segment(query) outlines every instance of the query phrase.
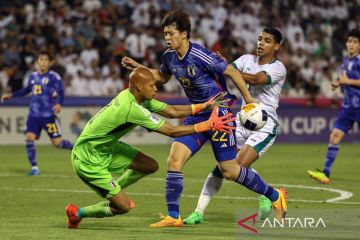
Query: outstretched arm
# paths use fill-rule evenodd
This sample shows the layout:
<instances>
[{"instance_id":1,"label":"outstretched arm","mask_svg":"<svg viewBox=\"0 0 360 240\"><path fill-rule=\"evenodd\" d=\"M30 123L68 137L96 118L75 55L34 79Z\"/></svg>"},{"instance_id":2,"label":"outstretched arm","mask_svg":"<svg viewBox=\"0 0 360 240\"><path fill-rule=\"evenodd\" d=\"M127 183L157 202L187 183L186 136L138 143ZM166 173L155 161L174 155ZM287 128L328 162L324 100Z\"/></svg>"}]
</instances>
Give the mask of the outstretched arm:
<instances>
[{"instance_id":1,"label":"outstretched arm","mask_svg":"<svg viewBox=\"0 0 360 240\"><path fill-rule=\"evenodd\" d=\"M256 74L252 74L241 72L241 74L246 83L253 85L264 85L268 84L268 74L267 76L265 72L257 72Z\"/></svg>"},{"instance_id":2,"label":"outstretched arm","mask_svg":"<svg viewBox=\"0 0 360 240\"><path fill-rule=\"evenodd\" d=\"M225 70L224 73L224 75L229 76L235 84L240 91L246 103L249 103L256 102L256 100L252 98L252 97L240 72L231 65L228 65Z\"/></svg>"},{"instance_id":3,"label":"outstretched arm","mask_svg":"<svg viewBox=\"0 0 360 240\"><path fill-rule=\"evenodd\" d=\"M129 70L132 70L136 68L146 68L150 70L154 77L156 81L162 84L163 84L167 83L170 79L171 75L168 75L161 72L160 69L151 69L137 62L133 59L129 57L125 56L122 60L121 65L122 63L122 66Z\"/></svg>"},{"instance_id":4,"label":"outstretched arm","mask_svg":"<svg viewBox=\"0 0 360 240\"><path fill-rule=\"evenodd\" d=\"M226 131L232 130L236 128L235 127L229 126L226 124L235 120L235 119L232 114L232 113L219 117L218 114L218 108L219 107L215 106L212 113L210 117L207 121L201 122L194 125L182 126L174 126L166 122L165 122L163 126L157 130L156 131L165 135L172 137L178 137L191 134L207 131L211 130Z\"/></svg>"}]
</instances>

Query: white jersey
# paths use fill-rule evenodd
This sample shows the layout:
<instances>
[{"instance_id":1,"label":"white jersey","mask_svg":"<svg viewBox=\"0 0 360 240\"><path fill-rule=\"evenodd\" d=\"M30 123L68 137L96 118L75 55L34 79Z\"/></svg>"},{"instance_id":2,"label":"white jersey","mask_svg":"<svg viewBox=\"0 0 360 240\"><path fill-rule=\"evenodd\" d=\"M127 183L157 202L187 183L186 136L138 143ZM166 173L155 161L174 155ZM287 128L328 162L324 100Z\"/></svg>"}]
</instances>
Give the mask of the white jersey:
<instances>
[{"instance_id":1,"label":"white jersey","mask_svg":"<svg viewBox=\"0 0 360 240\"><path fill-rule=\"evenodd\" d=\"M249 90L252 96L260 101L262 106L267 112L270 117L279 125L279 122L276 110L278 108L281 91L286 78L286 69L282 62L275 60L269 64L259 65L258 61L259 57L251 54L247 54L241 56L233 62L233 66L245 73L254 74L259 72L263 72L267 75L268 79L268 85L249 85ZM245 104L244 98L241 105Z\"/></svg>"}]
</instances>

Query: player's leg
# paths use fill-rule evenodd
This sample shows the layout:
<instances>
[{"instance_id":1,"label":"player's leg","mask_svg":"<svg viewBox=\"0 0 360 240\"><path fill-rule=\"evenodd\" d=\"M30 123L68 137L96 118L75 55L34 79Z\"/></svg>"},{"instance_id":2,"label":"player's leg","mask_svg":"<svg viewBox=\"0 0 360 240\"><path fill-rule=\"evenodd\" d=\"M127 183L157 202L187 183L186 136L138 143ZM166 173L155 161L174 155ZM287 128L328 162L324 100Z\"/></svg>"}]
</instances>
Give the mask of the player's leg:
<instances>
[{"instance_id":1,"label":"player's leg","mask_svg":"<svg viewBox=\"0 0 360 240\"><path fill-rule=\"evenodd\" d=\"M31 166L31 170L29 171L27 175L29 176L33 176L40 175L40 171L37 162L37 157L35 145L35 141L40 137L41 131L41 126L40 119L29 116L27 120L25 133L26 149L28 160Z\"/></svg>"},{"instance_id":2,"label":"player's leg","mask_svg":"<svg viewBox=\"0 0 360 240\"><path fill-rule=\"evenodd\" d=\"M271 200L274 209L275 209L278 219L281 220L285 217L287 210L286 197L286 191L284 188L276 189L269 185L254 171L250 168L240 167L235 160L223 161L219 162L219 166L225 178L229 180L233 181L244 186L250 190L260 194L264 195Z\"/></svg>"},{"instance_id":3,"label":"player's leg","mask_svg":"<svg viewBox=\"0 0 360 240\"><path fill-rule=\"evenodd\" d=\"M195 134L186 136L175 139L174 143L172 145L169 156L167 162L167 168L166 183L165 192L168 212L168 216L164 217L161 221L150 225L150 227L167 227L182 226L183 223L180 217L179 208L179 204L181 196L183 189L183 178L182 169L185 164L190 158L194 154L198 151L207 139L203 134Z\"/></svg>"},{"instance_id":4,"label":"player's leg","mask_svg":"<svg viewBox=\"0 0 360 240\"><path fill-rule=\"evenodd\" d=\"M142 178L157 171L158 169L158 165L156 161L152 158L141 152L137 149L125 143L119 142L116 149L113 153L113 159L109 167L109 171L120 176L117 180L118 184L121 186L122 190L130 185L135 183Z\"/></svg>"},{"instance_id":5,"label":"player's leg","mask_svg":"<svg viewBox=\"0 0 360 240\"><path fill-rule=\"evenodd\" d=\"M327 151L325 157L324 166L323 170L307 170L309 176L313 178L319 182L326 184L330 183L330 175L332 167L335 161L339 151L341 141L348 132L353 125L355 120L356 113L350 110L343 108L340 112L338 117L334 124L334 128L330 136L330 139Z\"/></svg>"},{"instance_id":6,"label":"player's leg","mask_svg":"<svg viewBox=\"0 0 360 240\"><path fill-rule=\"evenodd\" d=\"M78 159L76 155L72 153L72 163L75 170L80 179L102 197L108 199L108 201L104 201L97 204L80 208L74 204L67 205L66 210L68 218L68 228L77 228L82 218L97 218L110 217L128 212L134 205L133 201L129 199L119 185L113 178L111 174L108 170L108 166L99 166L89 165Z\"/></svg>"},{"instance_id":7,"label":"player's leg","mask_svg":"<svg viewBox=\"0 0 360 240\"><path fill-rule=\"evenodd\" d=\"M61 134L61 126L56 116L51 117L47 118L46 117L43 127L44 129L47 133L50 138L52 143L54 147L61 149L67 149L71 150L73 147L73 143L68 140L62 139Z\"/></svg>"}]
</instances>

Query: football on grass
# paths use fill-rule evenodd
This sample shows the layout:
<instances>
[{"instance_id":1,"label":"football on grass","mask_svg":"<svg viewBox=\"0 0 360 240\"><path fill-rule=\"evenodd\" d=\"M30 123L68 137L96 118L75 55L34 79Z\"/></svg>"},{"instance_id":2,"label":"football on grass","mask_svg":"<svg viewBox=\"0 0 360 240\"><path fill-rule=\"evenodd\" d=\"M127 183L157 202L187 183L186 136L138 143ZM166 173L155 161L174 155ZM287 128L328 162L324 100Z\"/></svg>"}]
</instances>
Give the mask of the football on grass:
<instances>
[{"instance_id":1,"label":"football on grass","mask_svg":"<svg viewBox=\"0 0 360 240\"><path fill-rule=\"evenodd\" d=\"M253 131L255 131L261 129L266 123L268 116L267 112L263 109L262 108L260 104L255 103L251 103L242 107L239 116L240 123L247 129Z\"/></svg>"}]
</instances>

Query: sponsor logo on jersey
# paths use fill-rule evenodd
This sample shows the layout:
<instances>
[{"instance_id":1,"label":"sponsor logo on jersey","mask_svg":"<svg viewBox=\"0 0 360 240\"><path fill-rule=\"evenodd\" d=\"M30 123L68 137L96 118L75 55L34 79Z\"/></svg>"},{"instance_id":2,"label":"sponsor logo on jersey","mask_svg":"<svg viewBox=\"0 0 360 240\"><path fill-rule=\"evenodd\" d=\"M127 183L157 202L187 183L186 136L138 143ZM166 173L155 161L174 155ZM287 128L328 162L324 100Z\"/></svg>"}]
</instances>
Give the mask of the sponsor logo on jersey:
<instances>
[{"instance_id":1,"label":"sponsor logo on jersey","mask_svg":"<svg viewBox=\"0 0 360 240\"><path fill-rule=\"evenodd\" d=\"M116 184L114 180L115 179L112 179L109 184L110 184L111 187L115 189L116 188Z\"/></svg>"},{"instance_id":2,"label":"sponsor logo on jersey","mask_svg":"<svg viewBox=\"0 0 360 240\"><path fill-rule=\"evenodd\" d=\"M229 146L225 143L224 142L221 146L221 148L224 148Z\"/></svg>"},{"instance_id":3,"label":"sponsor logo on jersey","mask_svg":"<svg viewBox=\"0 0 360 240\"><path fill-rule=\"evenodd\" d=\"M152 114L151 113L150 118L155 124L158 124L160 121L160 117L159 119L156 115Z\"/></svg>"}]
</instances>

